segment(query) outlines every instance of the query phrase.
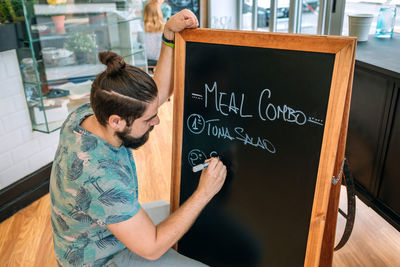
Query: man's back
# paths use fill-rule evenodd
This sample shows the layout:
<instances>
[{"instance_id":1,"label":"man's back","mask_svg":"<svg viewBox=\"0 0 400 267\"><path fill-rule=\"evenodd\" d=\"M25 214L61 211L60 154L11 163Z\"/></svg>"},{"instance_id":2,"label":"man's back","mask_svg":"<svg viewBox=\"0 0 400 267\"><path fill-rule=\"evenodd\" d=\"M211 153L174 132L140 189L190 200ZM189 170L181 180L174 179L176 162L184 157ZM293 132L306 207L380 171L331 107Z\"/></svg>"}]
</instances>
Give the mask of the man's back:
<instances>
[{"instance_id":1,"label":"man's back","mask_svg":"<svg viewBox=\"0 0 400 267\"><path fill-rule=\"evenodd\" d=\"M119 147L114 147L101 138L84 129L80 125L85 118L93 114L89 104L85 104L70 115L62 127L60 135L60 142L53 165L50 184L51 208L52 225L54 233L53 238L57 261L64 266L69 265L102 264L116 253L126 248L105 226L109 224L117 223L129 219L139 211L136 170L131 151L123 146Z\"/></svg>"}]
</instances>

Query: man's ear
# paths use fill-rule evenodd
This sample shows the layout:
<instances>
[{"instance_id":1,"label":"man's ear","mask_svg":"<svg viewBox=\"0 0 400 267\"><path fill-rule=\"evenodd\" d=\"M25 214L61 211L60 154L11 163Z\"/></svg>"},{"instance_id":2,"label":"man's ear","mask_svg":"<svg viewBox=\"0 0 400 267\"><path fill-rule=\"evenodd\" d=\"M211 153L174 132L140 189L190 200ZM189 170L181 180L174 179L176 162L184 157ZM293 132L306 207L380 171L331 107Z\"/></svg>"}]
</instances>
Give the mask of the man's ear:
<instances>
[{"instance_id":1,"label":"man's ear","mask_svg":"<svg viewBox=\"0 0 400 267\"><path fill-rule=\"evenodd\" d=\"M126 123L124 119L117 115L111 115L108 119L108 123L111 128L116 131L122 131L125 127Z\"/></svg>"}]
</instances>

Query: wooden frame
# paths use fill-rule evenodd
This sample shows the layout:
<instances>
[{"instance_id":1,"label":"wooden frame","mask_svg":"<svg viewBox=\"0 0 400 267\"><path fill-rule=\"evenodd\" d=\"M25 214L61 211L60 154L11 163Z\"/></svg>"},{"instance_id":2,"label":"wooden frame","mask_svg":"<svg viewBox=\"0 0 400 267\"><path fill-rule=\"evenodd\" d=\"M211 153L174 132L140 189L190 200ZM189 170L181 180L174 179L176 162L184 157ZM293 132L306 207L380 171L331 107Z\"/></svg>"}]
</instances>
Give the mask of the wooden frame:
<instances>
[{"instance_id":1,"label":"wooden frame","mask_svg":"<svg viewBox=\"0 0 400 267\"><path fill-rule=\"evenodd\" d=\"M196 42L254 47L292 50L335 54L335 59L326 118L315 190L304 266L330 266L332 261L334 238L335 234L340 182L332 187L332 177L338 177L344 154L353 74L356 42L356 38L348 37L323 36L273 33L261 33L242 31L232 31L201 29L186 30L175 36L175 81L173 137L172 172L171 195L171 211L176 210L179 206L182 145L185 67L186 42Z\"/></svg>"}]
</instances>

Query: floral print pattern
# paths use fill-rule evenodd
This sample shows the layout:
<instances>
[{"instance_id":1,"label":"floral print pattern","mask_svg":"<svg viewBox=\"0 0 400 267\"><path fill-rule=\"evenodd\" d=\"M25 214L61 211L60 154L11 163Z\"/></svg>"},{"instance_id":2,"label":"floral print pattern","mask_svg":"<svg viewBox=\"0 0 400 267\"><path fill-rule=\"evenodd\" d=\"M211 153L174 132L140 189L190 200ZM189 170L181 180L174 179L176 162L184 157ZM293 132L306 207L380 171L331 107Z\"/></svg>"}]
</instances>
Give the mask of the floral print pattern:
<instances>
[{"instance_id":1,"label":"floral print pattern","mask_svg":"<svg viewBox=\"0 0 400 267\"><path fill-rule=\"evenodd\" d=\"M136 169L131 150L122 146L118 148L112 146L102 139L79 126L83 120L93 114L89 104L84 104L68 116L61 129L59 145L53 163L50 182L51 216L51 221L53 229L53 238L58 266L99 266L126 247L106 228L106 224L112 224L127 220L136 214L139 209Z\"/></svg>"}]
</instances>

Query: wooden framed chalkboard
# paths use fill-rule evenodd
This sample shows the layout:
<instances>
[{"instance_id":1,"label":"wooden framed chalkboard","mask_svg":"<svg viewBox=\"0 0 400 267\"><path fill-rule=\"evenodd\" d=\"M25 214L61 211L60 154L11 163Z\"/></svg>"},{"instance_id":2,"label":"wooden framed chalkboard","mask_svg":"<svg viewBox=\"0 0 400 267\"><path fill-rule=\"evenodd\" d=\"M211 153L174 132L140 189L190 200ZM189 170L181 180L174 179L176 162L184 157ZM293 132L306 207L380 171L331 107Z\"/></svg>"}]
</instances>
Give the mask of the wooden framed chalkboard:
<instances>
[{"instance_id":1,"label":"wooden framed chalkboard","mask_svg":"<svg viewBox=\"0 0 400 267\"><path fill-rule=\"evenodd\" d=\"M178 251L212 266L328 266L332 258L338 199L338 188L340 184L337 180L344 155L356 39L349 37L312 36L302 35L197 29L184 31L175 37L175 78L171 210L176 210L196 189L201 173L193 173L192 167L213 156L219 156L228 168L228 174L224 186L203 211L192 227L178 243Z\"/></svg>"}]
</instances>

